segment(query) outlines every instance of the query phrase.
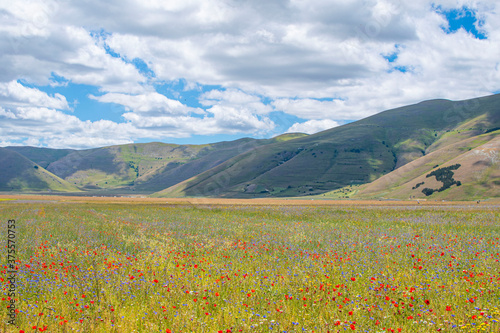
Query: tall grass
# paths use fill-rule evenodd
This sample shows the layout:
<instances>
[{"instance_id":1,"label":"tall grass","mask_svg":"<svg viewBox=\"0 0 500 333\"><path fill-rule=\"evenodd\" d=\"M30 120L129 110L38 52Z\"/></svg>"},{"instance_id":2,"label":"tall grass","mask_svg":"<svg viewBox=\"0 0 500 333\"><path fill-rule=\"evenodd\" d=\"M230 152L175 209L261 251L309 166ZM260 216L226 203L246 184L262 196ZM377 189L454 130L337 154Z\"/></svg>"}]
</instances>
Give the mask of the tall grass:
<instances>
[{"instance_id":1,"label":"tall grass","mask_svg":"<svg viewBox=\"0 0 500 333\"><path fill-rule=\"evenodd\" d=\"M3 330L9 332L243 332L315 332L360 331L365 332L500 331L500 212L490 207L419 208L403 207L395 208L365 207L361 208L201 206L173 206L105 204L29 204L1 203L2 235L6 235L6 220L15 218L17 227L18 287L16 328L3 323ZM8 283L2 275L3 292L2 303L6 307Z\"/></svg>"}]
</instances>

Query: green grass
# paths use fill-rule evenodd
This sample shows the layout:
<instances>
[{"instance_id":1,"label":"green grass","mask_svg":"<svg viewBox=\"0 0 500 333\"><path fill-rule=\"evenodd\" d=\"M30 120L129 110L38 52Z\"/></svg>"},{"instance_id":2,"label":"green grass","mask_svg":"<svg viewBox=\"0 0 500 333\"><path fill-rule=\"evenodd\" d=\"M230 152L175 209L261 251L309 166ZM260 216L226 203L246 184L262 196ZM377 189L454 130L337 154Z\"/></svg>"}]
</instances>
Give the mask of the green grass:
<instances>
[{"instance_id":1,"label":"green grass","mask_svg":"<svg viewBox=\"0 0 500 333\"><path fill-rule=\"evenodd\" d=\"M66 192L73 191L78 192L78 188L40 167L17 152L2 148L0 148L0 165L2 165L2 170L0 173L0 191L55 191Z\"/></svg>"},{"instance_id":2,"label":"green grass","mask_svg":"<svg viewBox=\"0 0 500 333\"><path fill-rule=\"evenodd\" d=\"M288 133L280 135L274 137L270 140L277 142L282 142L291 140L299 138L305 137L309 134L301 133Z\"/></svg>"},{"instance_id":3,"label":"green grass","mask_svg":"<svg viewBox=\"0 0 500 333\"><path fill-rule=\"evenodd\" d=\"M273 196L278 197L321 195L354 184L367 184L390 172L442 148L448 148L455 143L500 128L499 94L466 101L431 100L382 112L367 118L312 135L297 133L284 134L270 139L259 139L243 138L239 140L202 145L178 145L155 142L140 144L131 144L84 150L59 150L29 147L10 148L47 167L48 171L89 191L147 193L159 197L179 196L196 197L202 196L248 198ZM19 191L26 190L25 177L20 177L18 169L8 170L4 168L0 177L0 189L11 190L2 179L11 174ZM472 148L478 141L450 152L450 159ZM32 178L30 190L47 188L45 183ZM414 173L398 179L403 182L412 177ZM253 187L258 191L248 191Z\"/></svg>"},{"instance_id":4,"label":"green grass","mask_svg":"<svg viewBox=\"0 0 500 333\"><path fill-rule=\"evenodd\" d=\"M364 119L315 134L264 146L237 156L206 172L197 175L188 181L156 193L155 196L216 196L249 198L253 197L311 195L321 194L353 184L368 183L398 168L419 158L432 151L485 132L490 129L500 126L500 114L497 108L500 94L463 102L455 102L443 100L434 100L386 111ZM250 185L254 188L264 188L269 191L251 192L245 189Z\"/></svg>"},{"instance_id":5,"label":"green grass","mask_svg":"<svg viewBox=\"0 0 500 333\"><path fill-rule=\"evenodd\" d=\"M367 332L395 331L414 332L479 330L498 333L500 316L499 260L500 210L496 207L380 207L344 208L221 206L82 204L32 204L0 203L1 220L15 219L18 275L16 303L19 312L16 319L17 328L4 324L3 331L10 332L45 330L49 332L253 332L332 332L348 330ZM6 306L8 299L4 288L1 305ZM6 235L6 223L2 223L1 234ZM2 284L8 285L2 274Z\"/></svg>"},{"instance_id":6,"label":"green grass","mask_svg":"<svg viewBox=\"0 0 500 333\"><path fill-rule=\"evenodd\" d=\"M17 152L45 169L51 163L60 159L72 152L75 150L67 149L56 149L44 148L25 146L11 146L5 148Z\"/></svg>"}]
</instances>

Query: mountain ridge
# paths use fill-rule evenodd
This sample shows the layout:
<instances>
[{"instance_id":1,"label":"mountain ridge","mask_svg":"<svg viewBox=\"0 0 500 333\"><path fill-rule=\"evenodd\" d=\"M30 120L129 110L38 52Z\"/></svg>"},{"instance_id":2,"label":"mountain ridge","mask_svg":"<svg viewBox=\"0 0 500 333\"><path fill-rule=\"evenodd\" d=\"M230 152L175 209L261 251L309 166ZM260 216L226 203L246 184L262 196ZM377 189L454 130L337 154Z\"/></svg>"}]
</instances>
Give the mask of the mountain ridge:
<instances>
[{"instance_id":1,"label":"mountain ridge","mask_svg":"<svg viewBox=\"0 0 500 333\"><path fill-rule=\"evenodd\" d=\"M253 154L259 156L239 156L214 169L155 194L155 196L188 196L211 195L232 197L297 196L321 194L339 188L354 184L368 183L404 165L425 155L427 149L441 140L452 142L478 135L500 125L500 95L493 95L472 100L455 102L444 100L433 100L385 111L367 118L302 138L286 142L277 146L267 146L259 148ZM464 128L459 126L472 122L477 126ZM248 171L241 171L245 165ZM288 158L280 159L287 154ZM225 183L219 180L226 179Z\"/></svg>"},{"instance_id":2,"label":"mountain ridge","mask_svg":"<svg viewBox=\"0 0 500 333\"><path fill-rule=\"evenodd\" d=\"M474 146L471 142L490 141L493 146L497 145L496 132L500 127L500 94L461 101L452 101L441 99L432 100L388 110L357 121L310 135L295 133L285 134L269 139L256 139L248 138L202 145L179 145L157 142L121 145L82 150L55 150L46 148L8 147L3 149L15 151L42 165L51 173L83 191L94 194L115 195L138 193L158 197L228 197L241 198L310 196L341 197L348 187L373 183L372 189L382 184L383 177L394 173L393 178L408 168L414 168L413 174L420 178L421 163L432 164L432 156L436 156L440 165L461 155L463 148L476 149L479 145ZM357 190L358 196L393 194L404 195L393 191L394 185L384 183L388 191ZM440 197L450 195L457 198L473 197L472 192L459 194L449 189L430 196ZM485 195L499 196L495 190L484 190ZM496 175L496 166L488 166L491 175ZM463 189L468 188L470 179L463 183ZM443 153L448 146L450 157ZM404 177L411 178L410 173L406 172ZM363 189L369 189L369 185L364 185Z\"/></svg>"}]
</instances>

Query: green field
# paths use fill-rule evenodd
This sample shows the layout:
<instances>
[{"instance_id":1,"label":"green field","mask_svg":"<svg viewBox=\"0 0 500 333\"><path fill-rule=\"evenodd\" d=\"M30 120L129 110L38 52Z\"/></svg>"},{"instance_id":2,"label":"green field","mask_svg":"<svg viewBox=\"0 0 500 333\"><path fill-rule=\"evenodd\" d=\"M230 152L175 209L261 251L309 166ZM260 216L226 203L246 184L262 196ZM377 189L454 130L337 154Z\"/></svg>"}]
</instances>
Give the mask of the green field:
<instances>
[{"instance_id":1,"label":"green field","mask_svg":"<svg viewBox=\"0 0 500 333\"><path fill-rule=\"evenodd\" d=\"M2 332L335 332L339 331L380 332L496 332L500 331L500 211L497 206L411 207L344 207L184 205L85 203L19 203L0 201L2 243L7 244L7 220L15 219L17 280L15 302L18 311L14 325L8 324L7 248L2 252Z\"/></svg>"}]
</instances>

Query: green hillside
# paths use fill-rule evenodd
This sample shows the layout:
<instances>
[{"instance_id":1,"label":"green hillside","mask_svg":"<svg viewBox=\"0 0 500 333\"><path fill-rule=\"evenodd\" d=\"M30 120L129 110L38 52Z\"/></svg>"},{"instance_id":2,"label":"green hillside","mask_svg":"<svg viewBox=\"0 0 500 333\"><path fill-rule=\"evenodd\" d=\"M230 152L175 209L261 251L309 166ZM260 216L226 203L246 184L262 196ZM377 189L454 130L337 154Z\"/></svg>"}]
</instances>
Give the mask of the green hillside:
<instances>
[{"instance_id":1,"label":"green hillside","mask_svg":"<svg viewBox=\"0 0 500 333\"><path fill-rule=\"evenodd\" d=\"M5 148L18 153L24 156L33 162L44 168L46 168L52 163L64 157L70 153L76 151L71 149L58 149L42 148L26 146L10 146Z\"/></svg>"},{"instance_id":2,"label":"green hillside","mask_svg":"<svg viewBox=\"0 0 500 333\"><path fill-rule=\"evenodd\" d=\"M155 194L155 196L212 196L235 197L298 196L319 194L347 186L368 183L425 155L435 149L500 128L500 94L471 100L456 102L444 100L434 100L386 111L362 120L305 137L263 146L235 157L203 173Z\"/></svg>"},{"instance_id":3,"label":"green hillside","mask_svg":"<svg viewBox=\"0 0 500 333\"><path fill-rule=\"evenodd\" d=\"M208 145L178 145L152 142L154 143L131 144L76 151L71 152L62 158L51 163L46 169L71 183L86 190L107 189L133 186L135 181L147 177L170 164L182 164L196 157Z\"/></svg>"},{"instance_id":4,"label":"green hillside","mask_svg":"<svg viewBox=\"0 0 500 333\"><path fill-rule=\"evenodd\" d=\"M260 143L257 139L241 139L236 141L215 143L206 146L202 149L192 158L187 161L175 161L171 162L159 169L155 172L137 179L134 186L137 190L154 191L158 191L176 184L182 181L212 168L237 155L253 148Z\"/></svg>"},{"instance_id":5,"label":"green hillside","mask_svg":"<svg viewBox=\"0 0 500 333\"><path fill-rule=\"evenodd\" d=\"M78 192L78 187L73 186L64 180L52 174L37 164L29 160L17 152L4 148L0 148L0 164L2 167L0 174L0 191L14 191L18 192L35 191Z\"/></svg>"},{"instance_id":6,"label":"green hillside","mask_svg":"<svg viewBox=\"0 0 500 333\"><path fill-rule=\"evenodd\" d=\"M203 148L196 157L185 163L175 162L168 164L154 173L136 180L134 188L139 191L159 191L202 173L217 166L233 157L262 146L278 142L285 142L300 137L308 136L306 134L298 133L284 134L268 140L259 140L247 138L226 142L221 142L209 145Z\"/></svg>"},{"instance_id":7,"label":"green hillside","mask_svg":"<svg viewBox=\"0 0 500 333\"><path fill-rule=\"evenodd\" d=\"M283 142L307 135L299 133L283 134L272 139L260 140L248 138L232 141L201 145L181 145L160 143L156 142L139 144L130 144L83 150L54 149L30 147L5 147L9 150L17 152L34 162L44 167L49 171L80 189L94 193L111 194L128 193L132 192L143 193L150 193L161 190L212 168L235 156L260 146L277 142Z\"/></svg>"},{"instance_id":8,"label":"green hillside","mask_svg":"<svg viewBox=\"0 0 500 333\"><path fill-rule=\"evenodd\" d=\"M411 198L428 199L477 199L500 196L500 130L464 140L442 148L410 163L378 179L372 183L360 186L355 192L350 194L350 198L390 198L407 199ZM335 197L340 193L328 193L327 197Z\"/></svg>"},{"instance_id":9,"label":"green hillside","mask_svg":"<svg viewBox=\"0 0 500 333\"><path fill-rule=\"evenodd\" d=\"M5 164L10 166L1 173L1 183L3 190L27 191L48 189L66 191L85 191L100 195L139 193L162 197L202 196L247 198L262 197L289 197L319 195L323 197L392 197L469 198L485 196L497 196L497 164L479 157L485 154L495 155L498 144L497 133L500 128L500 94L463 101L434 100L389 110L364 119L312 135L297 133L284 134L270 139L244 139L200 145L181 145L156 142L113 146L83 150L64 150L29 147L9 147L2 149ZM440 177L453 174L455 178L444 180L453 185L441 190L439 178L426 176L436 168L446 168L438 172ZM419 181L431 186L425 195L417 185ZM462 165L457 169L446 169L457 164Z\"/></svg>"}]
</instances>

